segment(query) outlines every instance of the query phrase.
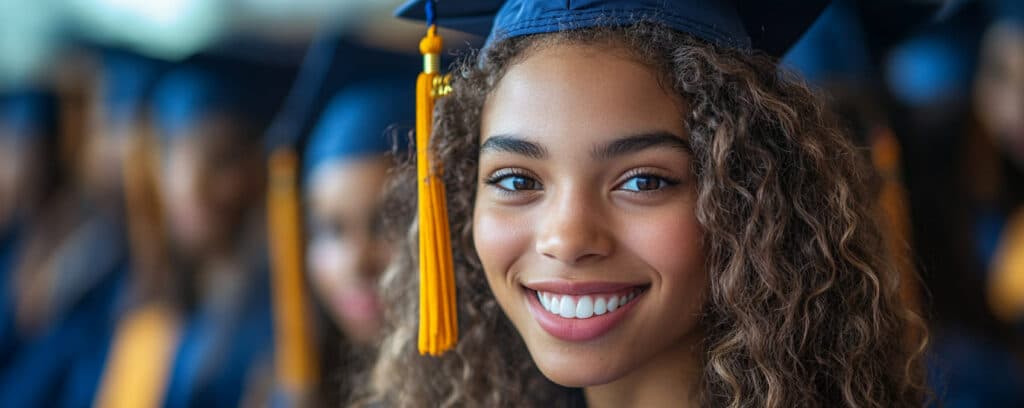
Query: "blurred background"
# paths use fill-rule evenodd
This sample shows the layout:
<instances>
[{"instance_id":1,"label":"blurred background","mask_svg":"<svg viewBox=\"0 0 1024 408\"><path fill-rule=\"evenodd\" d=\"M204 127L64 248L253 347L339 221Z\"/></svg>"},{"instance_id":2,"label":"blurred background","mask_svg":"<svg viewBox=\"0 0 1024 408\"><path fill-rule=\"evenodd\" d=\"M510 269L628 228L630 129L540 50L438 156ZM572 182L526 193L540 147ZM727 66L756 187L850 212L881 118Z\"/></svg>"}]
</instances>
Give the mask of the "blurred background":
<instances>
[{"instance_id":1,"label":"blurred background","mask_svg":"<svg viewBox=\"0 0 1024 408\"><path fill-rule=\"evenodd\" d=\"M395 157L405 159L414 108L413 82L422 65L417 46L425 27L391 17L400 0L0 0L0 406L337 406L364 381L365 352L375 341L382 314L374 288L393 250L382 236L380 195ZM907 283L902 287L904 300L922 312L932 330L928 377L937 401L948 407L1024 407L1024 2L1017 0L836 0L781 63L782 69L800 75L824 96L850 134L879 169L879 201ZM443 30L449 61L482 39Z\"/></svg>"}]
</instances>

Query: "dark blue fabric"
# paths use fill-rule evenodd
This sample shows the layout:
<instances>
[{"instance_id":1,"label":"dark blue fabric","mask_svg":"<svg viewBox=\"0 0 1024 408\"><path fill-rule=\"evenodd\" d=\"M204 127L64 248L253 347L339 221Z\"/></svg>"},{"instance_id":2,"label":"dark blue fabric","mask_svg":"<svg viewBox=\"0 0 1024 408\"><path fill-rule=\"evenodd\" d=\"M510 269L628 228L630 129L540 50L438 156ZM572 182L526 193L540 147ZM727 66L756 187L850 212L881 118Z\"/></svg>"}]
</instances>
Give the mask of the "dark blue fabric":
<instances>
[{"instance_id":1,"label":"dark blue fabric","mask_svg":"<svg viewBox=\"0 0 1024 408\"><path fill-rule=\"evenodd\" d=\"M15 302L13 291L13 269L16 268L20 244L19 238L21 229L19 225L12 225L8 226L0 226L0 373L6 372L6 368L17 349L20 341L15 324Z\"/></svg>"},{"instance_id":2,"label":"dark blue fabric","mask_svg":"<svg viewBox=\"0 0 1024 408\"><path fill-rule=\"evenodd\" d=\"M987 271L991 268L993 259L1001 241L1003 232L1005 228L1007 219L1006 215L1001 212L994 209L984 209L978 211L975 217L973 228L974 238L974 252L975 256L984 267L983 271Z\"/></svg>"},{"instance_id":3,"label":"dark blue fabric","mask_svg":"<svg viewBox=\"0 0 1024 408\"><path fill-rule=\"evenodd\" d=\"M873 69L865 37L865 33L852 0L839 0L830 5L802 38L789 51L783 59L782 63L799 72L809 81L818 85L824 85L830 82L839 81L850 83L861 83L870 79Z\"/></svg>"},{"instance_id":4,"label":"dark blue fabric","mask_svg":"<svg viewBox=\"0 0 1024 408\"><path fill-rule=\"evenodd\" d=\"M307 176L318 167L328 162L381 154L391 151L393 147L400 152L408 147L408 132L412 130L415 123L415 89L409 80L376 80L348 86L336 95L322 114L309 142L304 157L304 171Z\"/></svg>"},{"instance_id":5,"label":"dark blue fabric","mask_svg":"<svg viewBox=\"0 0 1024 408\"><path fill-rule=\"evenodd\" d=\"M950 408L1013 407L1024 407L1024 367L1016 363L1017 359L1011 352L997 344L972 336L967 330L951 330L937 333L928 358L929 381L939 403L931 405Z\"/></svg>"},{"instance_id":6,"label":"dark blue fabric","mask_svg":"<svg viewBox=\"0 0 1024 408\"><path fill-rule=\"evenodd\" d=\"M150 93L153 84L163 67L159 62L137 55L125 52L111 50L104 53L101 72L102 78L103 106L107 121L114 124L123 124L137 117L143 107L143 103Z\"/></svg>"},{"instance_id":7,"label":"dark blue fabric","mask_svg":"<svg viewBox=\"0 0 1024 408\"><path fill-rule=\"evenodd\" d=\"M0 93L0 128L5 128L9 132L0 132L0 137L19 139L24 139L42 137L54 137L56 132L57 108L56 96L52 93L37 89L22 89Z\"/></svg>"},{"instance_id":8,"label":"dark blue fabric","mask_svg":"<svg viewBox=\"0 0 1024 408\"><path fill-rule=\"evenodd\" d=\"M86 407L91 405L101 374L107 346L113 336L118 294L122 293L126 278L126 263L121 263L119 269L109 274L92 290L64 317L49 327L39 336L23 346L16 357L0 376L0 407Z\"/></svg>"},{"instance_id":9,"label":"dark blue fabric","mask_svg":"<svg viewBox=\"0 0 1024 408\"><path fill-rule=\"evenodd\" d=\"M232 113L240 102L238 93L226 78L219 77L210 71L195 67L186 67L168 73L160 79L154 91L153 100L154 113L153 118L161 138L167 141L186 135L189 127L211 115Z\"/></svg>"},{"instance_id":10,"label":"dark blue fabric","mask_svg":"<svg viewBox=\"0 0 1024 408\"><path fill-rule=\"evenodd\" d=\"M269 282L266 269L254 277L255 283L239 305L227 314L201 307L189 318L183 329L183 335L173 363L170 381L164 406L169 408L237 406L246 392L246 383L258 362L272 355L273 337L273 326L271 318Z\"/></svg>"},{"instance_id":11,"label":"dark blue fabric","mask_svg":"<svg viewBox=\"0 0 1024 408\"><path fill-rule=\"evenodd\" d=\"M599 26L622 26L640 22L657 22L717 45L735 48L757 48L778 56L793 43L823 9L828 1L775 1L766 6L762 0L730 1L684 0L509 0L505 1L443 0L435 4L438 25L488 36L487 44L510 37ZM425 0L411 0L397 10L398 16L420 20L425 20Z\"/></svg>"}]
</instances>

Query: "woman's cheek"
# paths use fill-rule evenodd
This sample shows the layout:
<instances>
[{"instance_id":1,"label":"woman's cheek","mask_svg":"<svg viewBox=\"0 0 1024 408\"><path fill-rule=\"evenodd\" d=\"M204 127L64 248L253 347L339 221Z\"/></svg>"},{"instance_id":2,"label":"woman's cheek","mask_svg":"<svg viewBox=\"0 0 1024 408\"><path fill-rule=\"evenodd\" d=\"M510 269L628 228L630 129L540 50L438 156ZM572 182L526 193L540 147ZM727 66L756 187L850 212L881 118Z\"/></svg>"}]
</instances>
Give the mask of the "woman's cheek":
<instances>
[{"instance_id":1,"label":"woman's cheek","mask_svg":"<svg viewBox=\"0 0 1024 408\"><path fill-rule=\"evenodd\" d=\"M703 231L696 219L693 205L688 202L682 205L665 207L652 211L627 223L627 233L622 241L626 245L631 246L633 252L639 254L645 262L664 274L689 274L693 272L704 272Z\"/></svg>"},{"instance_id":2,"label":"woman's cheek","mask_svg":"<svg viewBox=\"0 0 1024 408\"><path fill-rule=\"evenodd\" d=\"M527 212L504 208L497 208L486 206L478 206L474 214L473 234L475 247L489 279L505 274L518 259L529 252L532 233L529 227L529 216Z\"/></svg>"},{"instance_id":3,"label":"woman's cheek","mask_svg":"<svg viewBox=\"0 0 1024 408\"><path fill-rule=\"evenodd\" d=\"M335 245L331 245L328 241L318 240L311 244L309 252L309 266L312 276L315 285L325 293L333 292L338 285L338 279L342 265L342 257Z\"/></svg>"}]
</instances>

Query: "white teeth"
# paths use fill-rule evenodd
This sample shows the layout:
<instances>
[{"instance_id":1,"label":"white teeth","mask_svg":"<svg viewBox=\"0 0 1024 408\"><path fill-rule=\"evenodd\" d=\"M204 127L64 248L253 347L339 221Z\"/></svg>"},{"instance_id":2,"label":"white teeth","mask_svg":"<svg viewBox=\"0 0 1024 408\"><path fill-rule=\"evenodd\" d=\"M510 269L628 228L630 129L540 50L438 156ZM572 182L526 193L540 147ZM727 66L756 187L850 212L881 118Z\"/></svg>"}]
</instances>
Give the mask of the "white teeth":
<instances>
[{"instance_id":1,"label":"white teeth","mask_svg":"<svg viewBox=\"0 0 1024 408\"><path fill-rule=\"evenodd\" d=\"M559 315L564 318L571 318L575 317L575 304L571 297L572 296L563 296L560 302Z\"/></svg>"},{"instance_id":2,"label":"white teeth","mask_svg":"<svg viewBox=\"0 0 1024 408\"><path fill-rule=\"evenodd\" d=\"M608 310L607 309L607 304L604 298L599 297L594 303L594 315L601 315L605 314Z\"/></svg>"},{"instance_id":3,"label":"white teeth","mask_svg":"<svg viewBox=\"0 0 1024 408\"><path fill-rule=\"evenodd\" d=\"M612 312L616 310L618 308L619 304L619 297L615 296L613 296L608 302L607 306L608 312Z\"/></svg>"},{"instance_id":4,"label":"white teeth","mask_svg":"<svg viewBox=\"0 0 1024 408\"><path fill-rule=\"evenodd\" d=\"M635 298L641 292L636 290L626 294L609 296L597 296L587 295L576 298L570 295L561 296L546 292L537 292L538 301L544 309L550 313L566 318L585 319L613 312Z\"/></svg>"},{"instance_id":5,"label":"white teeth","mask_svg":"<svg viewBox=\"0 0 1024 408\"><path fill-rule=\"evenodd\" d=\"M593 308L593 302L591 296L584 296L579 299L579 301L576 306L575 317L579 319L583 319L591 317L594 313Z\"/></svg>"}]
</instances>

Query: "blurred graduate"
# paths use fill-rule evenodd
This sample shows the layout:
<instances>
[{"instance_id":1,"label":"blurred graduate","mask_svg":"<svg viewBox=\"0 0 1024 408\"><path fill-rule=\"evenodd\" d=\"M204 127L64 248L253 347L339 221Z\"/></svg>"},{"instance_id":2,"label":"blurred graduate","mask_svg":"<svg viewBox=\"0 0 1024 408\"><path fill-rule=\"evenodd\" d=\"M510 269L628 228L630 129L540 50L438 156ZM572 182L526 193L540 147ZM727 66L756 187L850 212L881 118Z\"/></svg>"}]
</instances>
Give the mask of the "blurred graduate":
<instances>
[{"instance_id":1,"label":"blurred graduate","mask_svg":"<svg viewBox=\"0 0 1024 408\"><path fill-rule=\"evenodd\" d=\"M22 266L30 237L45 229L44 221L48 205L52 204L57 182L55 168L58 132L58 102L56 93L43 89L17 89L0 93L0 174L0 373L5 368L30 330L19 329L16 314L16 302L18 298L15 285L16 271Z\"/></svg>"},{"instance_id":2,"label":"blurred graduate","mask_svg":"<svg viewBox=\"0 0 1024 408\"><path fill-rule=\"evenodd\" d=\"M118 317L130 268L129 246L124 220L123 169L126 147L143 132L145 122L141 104L151 88L158 66L154 61L121 51L103 50L98 53L96 76L88 85L85 119L78 123L85 127L81 140L74 140L75 158L66 164L70 167L66 189L47 210L46 225L34 227L39 236L25 249L15 276L16 314L19 330L31 336L4 371L0 387L0 400L10 406L80 406L91 400L98 384L109 341ZM61 143L70 146L73 139L62 133Z\"/></svg>"},{"instance_id":3,"label":"blurred graduate","mask_svg":"<svg viewBox=\"0 0 1024 408\"><path fill-rule=\"evenodd\" d=\"M395 160L407 159L408 140L414 118L414 95L405 79L378 79L345 86L328 104L311 136L304 157L304 194L307 211L308 238L307 267L312 291L330 323L324 330L321 376L323 382L320 402L326 404L344 402L351 389L365 384L365 356L378 342L383 310L378 294L378 280L392 257L393 245L385 240L381 200Z\"/></svg>"},{"instance_id":4,"label":"blurred graduate","mask_svg":"<svg viewBox=\"0 0 1024 408\"><path fill-rule=\"evenodd\" d=\"M260 134L278 99L273 88L261 87L260 76L246 71L243 64L222 64L201 61L177 66L161 77L154 92L151 115L158 144L155 182L160 204L154 233L165 234L166 255L153 274L136 278L162 281L165 291L152 291L149 296L137 300L120 324L104 371L102 386L95 402L101 406L236 406L248 400L265 400L259 382L269 383L272 348L272 330L262 195L265 182L263 149Z\"/></svg>"}]
</instances>

